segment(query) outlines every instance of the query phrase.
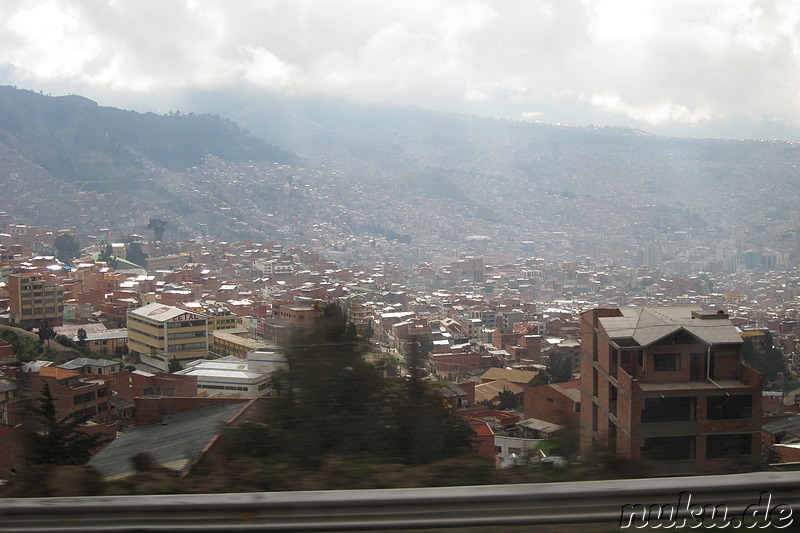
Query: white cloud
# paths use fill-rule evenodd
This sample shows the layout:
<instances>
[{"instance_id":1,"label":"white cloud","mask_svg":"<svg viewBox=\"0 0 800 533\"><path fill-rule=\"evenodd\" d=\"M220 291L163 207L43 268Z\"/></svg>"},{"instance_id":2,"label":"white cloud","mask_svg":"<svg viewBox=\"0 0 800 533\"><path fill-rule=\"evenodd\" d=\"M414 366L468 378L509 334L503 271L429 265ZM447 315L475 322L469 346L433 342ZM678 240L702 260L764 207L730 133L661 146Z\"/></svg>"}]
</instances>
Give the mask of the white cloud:
<instances>
[{"instance_id":1,"label":"white cloud","mask_svg":"<svg viewBox=\"0 0 800 533\"><path fill-rule=\"evenodd\" d=\"M614 122L695 125L739 116L755 120L780 117L800 127L800 36L800 5L792 0L641 0L539 0L530 3L507 0L412 0L398 4L367 0L191 0L164 2L159 0L70 2L66 0L5 0L0 7L0 55L6 63L4 82L37 88L38 83L62 84L64 93L91 87L93 96L109 90L103 103L114 105L114 90L165 91L235 86L242 83L288 91L332 93L425 106L447 105L451 110L493 112L518 117L535 108L548 120L564 121L544 110L588 105Z\"/></svg>"},{"instance_id":2,"label":"white cloud","mask_svg":"<svg viewBox=\"0 0 800 533\"><path fill-rule=\"evenodd\" d=\"M260 87L274 89L281 89L289 87L292 85L298 69L283 62L270 52L262 48L255 48L248 46L242 46L240 49L242 53L248 56L248 60L243 67L244 72L241 78Z\"/></svg>"}]
</instances>

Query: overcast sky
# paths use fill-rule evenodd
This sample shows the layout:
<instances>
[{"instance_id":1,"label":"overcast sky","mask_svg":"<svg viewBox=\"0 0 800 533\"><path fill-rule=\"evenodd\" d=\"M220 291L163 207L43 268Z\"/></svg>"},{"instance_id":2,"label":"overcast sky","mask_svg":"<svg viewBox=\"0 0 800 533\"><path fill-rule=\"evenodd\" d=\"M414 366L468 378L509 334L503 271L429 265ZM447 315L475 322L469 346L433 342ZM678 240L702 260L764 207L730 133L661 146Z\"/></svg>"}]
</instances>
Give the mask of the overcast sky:
<instances>
[{"instance_id":1,"label":"overcast sky","mask_svg":"<svg viewBox=\"0 0 800 533\"><path fill-rule=\"evenodd\" d=\"M91 0L2 0L0 7L0 83L58 94L79 93L105 105L165 112L164 105L179 107L181 92L202 88L257 87L287 92L338 95L473 114L556 123L624 125L672 135L800 139L800 3L796 0L512 0L490 1L466 0Z\"/></svg>"}]
</instances>

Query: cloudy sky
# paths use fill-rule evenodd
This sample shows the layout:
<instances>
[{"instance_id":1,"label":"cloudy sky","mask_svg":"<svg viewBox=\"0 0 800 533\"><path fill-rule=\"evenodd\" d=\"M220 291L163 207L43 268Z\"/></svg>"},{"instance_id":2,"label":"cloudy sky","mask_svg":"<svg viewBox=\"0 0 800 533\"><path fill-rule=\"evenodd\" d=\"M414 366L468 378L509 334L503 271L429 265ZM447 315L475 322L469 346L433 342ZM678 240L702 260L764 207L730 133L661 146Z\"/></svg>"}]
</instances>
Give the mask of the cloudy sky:
<instances>
[{"instance_id":1,"label":"cloudy sky","mask_svg":"<svg viewBox=\"0 0 800 533\"><path fill-rule=\"evenodd\" d=\"M672 135L800 139L800 2L793 0L410 0L399 2L368 0L3 0L0 7L0 83L54 94L78 93L107 105L150 111L168 111L162 107L201 112L180 106L180 96L196 89L261 88L295 94L328 94L466 113L555 123L624 125Z\"/></svg>"}]
</instances>

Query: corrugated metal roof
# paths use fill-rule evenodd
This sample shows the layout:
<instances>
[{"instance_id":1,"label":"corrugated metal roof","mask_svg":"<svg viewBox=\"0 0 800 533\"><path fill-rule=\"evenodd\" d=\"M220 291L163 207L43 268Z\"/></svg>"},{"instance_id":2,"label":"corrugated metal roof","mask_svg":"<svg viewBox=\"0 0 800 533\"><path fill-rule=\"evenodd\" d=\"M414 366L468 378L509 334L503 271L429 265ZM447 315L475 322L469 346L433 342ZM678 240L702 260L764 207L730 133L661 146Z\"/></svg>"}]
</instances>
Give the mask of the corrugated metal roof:
<instances>
[{"instance_id":1,"label":"corrugated metal roof","mask_svg":"<svg viewBox=\"0 0 800 533\"><path fill-rule=\"evenodd\" d=\"M264 376L264 373L253 372L246 370L223 369L193 368L191 369L185 369L176 373L176 374L196 376L198 379L203 378L220 378L243 379L257 379Z\"/></svg>"},{"instance_id":2,"label":"corrugated metal roof","mask_svg":"<svg viewBox=\"0 0 800 533\"><path fill-rule=\"evenodd\" d=\"M641 346L649 346L683 329L705 344L738 344L744 342L729 319L721 317L700 318L693 315L693 311L703 311L698 306L668 306L655 308L647 307L621 307L622 317L602 317L597 320L612 340L632 339Z\"/></svg>"},{"instance_id":3,"label":"corrugated metal roof","mask_svg":"<svg viewBox=\"0 0 800 533\"><path fill-rule=\"evenodd\" d=\"M123 432L113 441L90 460L88 465L96 469L104 479L121 478L136 473L131 459L140 452L147 452L159 464L182 472L187 471L214 437L220 433L222 426L232 419L247 404L243 403L231 403L165 416L161 423L129 429Z\"/></svg>"},{"instance_id":4,"label":"corrugated metal roof","mask_svg":"<svg viewBox=\"0 0 800 533\"><path fill-rule=\"evenodd\" d=\"M71 370L78 368L82 368L86 366L94 366L107 367L121 364L122 362L105 359L98 359L82 357L78 357L58 366L60 368Z\"/></svg>"},{"instance_id":5,"label":"corrugated metal roof","mask_svg":"<svg viewBox=\"0 0 800 533\"><path fill-rule=\"evenodd\" d=\"M762 425L762 430L771 434L788 434L796 437L800 437L800 416L790 416L774 420Z\"/></svg>"},{"instance_id":6,"label":"corrugated metal roof","mask_svg":"<svg viewBox=\"0 0 800 533\"><path fill-rule=\"evenodd\" d=\"M5 378L0 378L0 392L5 392L17 389L19 388L19 385L15 382L9 379Z\"/></svg>"}]
</instances>

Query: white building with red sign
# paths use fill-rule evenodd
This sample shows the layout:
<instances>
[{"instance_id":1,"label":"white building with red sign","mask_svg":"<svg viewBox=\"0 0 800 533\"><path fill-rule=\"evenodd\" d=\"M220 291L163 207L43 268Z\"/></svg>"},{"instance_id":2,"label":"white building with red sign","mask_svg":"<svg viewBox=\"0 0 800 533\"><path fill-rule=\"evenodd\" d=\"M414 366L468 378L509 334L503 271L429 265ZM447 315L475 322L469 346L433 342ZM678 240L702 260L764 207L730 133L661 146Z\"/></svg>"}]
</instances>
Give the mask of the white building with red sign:
<instances>
[{"instance_id":1,"label":"white building with red sign","mask_svg":"<svg viewBox=\"0 0 800 533\"><path fill-rule=\"evenodd\" d=\"M128 312L128 345L131 352L168 361L204 358L208 355L208 316L159 303L152 303Z\"/></svg>"}]
</instances>

